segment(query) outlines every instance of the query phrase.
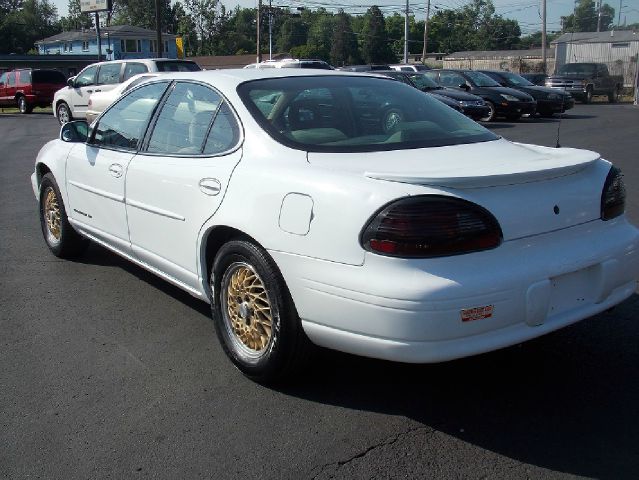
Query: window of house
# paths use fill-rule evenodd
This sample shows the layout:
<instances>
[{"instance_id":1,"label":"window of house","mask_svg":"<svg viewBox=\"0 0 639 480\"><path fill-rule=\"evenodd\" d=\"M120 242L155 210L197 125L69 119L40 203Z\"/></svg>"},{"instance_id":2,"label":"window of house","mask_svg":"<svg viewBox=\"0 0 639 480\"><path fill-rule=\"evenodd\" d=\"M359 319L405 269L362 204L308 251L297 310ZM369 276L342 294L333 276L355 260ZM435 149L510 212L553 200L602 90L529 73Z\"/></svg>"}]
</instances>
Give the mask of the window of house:
<instances>
[{"instance_id":1,"label":"window of house","mask_svg":"<svg viewBox=\"0 0 639 480\"><path fill-rule=\"evenodd\" d=\"M168 82L160 82L140 87L124 97L108 109L99 120L94 129L95 133L90 143L100 147L130 150L136 150L146 128L149 119L167 87Z\"/></svg>"},{"instance_id":2,"label":"window of house","mask_svg":"<svg viewBox=\"0 0 639 480\"><path fill-rule=\"evenodd\" d=\"M87 41L83 41L82 44L82 51L88 51L89 49L89 42Z\"/></svg>"},{"instance_id":3,"label":"window of house","mask_svg":"<svg viewBox=\"0 0 639 480\"><path fill-rule=\"evenodd\" d=\"M157 52L157 40L150 40L150 52L154 53ZM168 51L169 43L167 39L163 43L163 53L169 52Z\"/></svg>"},{"instance_id":4,"label":"window of house","mask_svg":"<svg viewBox=\"0 0 639 480\"><path fill-rule=\"evenodd\" d=\"M64 52L67 52L68 50L68 45L69 44L65 43L63 48Z\"/></svg>"},{"instance_id":5,"label":"window of house","mask_svg":"<svg viewBox=\"0 0 639 480\"><path fill-rule=\"evenodd\" d=\"M73 44L72 42L68 44L68 51L71 52L73 51Z\"/></svg>"},{"instance_id":6,"label":"window of house","mask_svg":"<svg viewBox=\"0 0 639 480\"><path fill-rule=\"evenodd\" d=\"M120 44L122 52L129 53L138 53L142 51L141 46L141 41L134 39L122 39Z\"/></svg>"}]
</instances>

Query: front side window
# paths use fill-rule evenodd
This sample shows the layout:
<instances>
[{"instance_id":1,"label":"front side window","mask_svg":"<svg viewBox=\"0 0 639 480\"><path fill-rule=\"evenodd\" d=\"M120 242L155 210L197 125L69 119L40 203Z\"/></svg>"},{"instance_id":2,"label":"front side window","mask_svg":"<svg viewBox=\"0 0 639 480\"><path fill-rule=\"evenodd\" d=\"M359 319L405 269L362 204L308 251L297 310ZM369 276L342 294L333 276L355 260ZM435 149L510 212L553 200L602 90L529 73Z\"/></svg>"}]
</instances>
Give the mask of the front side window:
<instances>
[{"instance_id":1,"label":"front side window","mask_svg":"<svg viewBox=\"0 0 639 480\"><path fill-rule=\"evenodd\" d=\"M483 73L475 71L466 71L465 73L472 82L478 87L497 87L501 85L496 81L487 75Z\"/></svg>"},{"instance_id":2,"label":"front side window","mask_svg":"<svg viewBox=\"0 0 639 480\"><path fill-rule=\"evenodd\" d=\"M2 73L2 75L0 77L0 85L4 86L6 84L7 80L7 75L6 73Z\"/></svg>"},{"instance_id":3,"label":"front side window","mask_svg":"<svg viewBox=\"0 0 639 480\"><path fill-rule=\"evenodd\" d=\"M444 72L440 72L440 82L439 80L440 85L447 87L455 88L459 88L461 85L465 85L466 82L463 76L457 73L453 72L448 72L442 71Z\"/></svg>"},{"instance_id":4,"label":"front side window","mask_svg":"<svg viewBox=\"0 0 639 480\"><path fill-rule=\"evenodd\" d=\"M160 82L141 87L131 92L109 108L102 116L95 127L93 137L90 143L100 147L130 150L136 150L143 135L149 120L159 101L167 88L168 82Z\"/></svg>"},{"instance_id":5,"label":"front side window","mask_svg":"<svg viewBox=\"0 0 639 480\"><path fill-rule=\"evenodd\" d=\"M101 85L106 84L116 84L120 82L120 72L122 67L121 63L115 63L113 64L105 64L101 65L98 74L98 79L97 83Z\"/></svg>"},{"instance_id":6,"label":"front side window","mask_svg":"<svg viewBox=\"0 0 639 480\"><path fill-rule=\"evenodd\" d=\"M291 147L307 151L330 152L359 152L392 150L473 143L494 140L499 137L446 105L412 87L389 79L359 76L306 76L255 80L241 84L237 90L242 100L261 127L277 141Z\"/></svg>"},{"instance_id":7,"label":"front side window","mask_svg":"<svg viewBox=\"0 0 639 480\"><path fill-rule=\"evenodd\" d=\"M123 82L127 80L135 75L148 72L148 68L145 64L136 62L127 62L125 66Z\"/></svg>"},{"instance_id":8,"label":"front side window","mask_svg":"<svg viewBox=\"0 0 639 480\"><path fill-rule=\"evenodd\" d=\"M152 153L175 154L179 155L198 154L202 153L204 142L214 118L222 101L222 97L210 88L197 84L184 82L176 84L163 106L151 135L147 150Z\"/></svg>"},{"instance_id":9,"label":"front side window","mask_svg":"<svg viewBox=\"0 0 639 480\"><path fill-rule=\"evenodd\" d=\"M10 86L15 86L16 81L15 78L15 73L11 72L13 73L9 73L7 77L7 85Z\"/></svg>"},{"instance_id":10,"label":"front side window","mask_svg":"<svg viewBox=\"0 0 639 480\"><path fill-rule=\"evenodd\" d=\"M534 84L520 75L509 72L503 72L499 74L506 80L509 85L518 86L533 86Z\"/></svg>"},{"instance_id":11,"label":"front side window","mask_svg":"<svg viewBox=\"0 0 639 480\"><path fill-rule=\"evenodd\" d=\"M90 66L84 70L76 77L75 82L76 87L83 87L92 85L95 83L95 79L97 68L97 66Z\"/></svg>"}]
</instances>

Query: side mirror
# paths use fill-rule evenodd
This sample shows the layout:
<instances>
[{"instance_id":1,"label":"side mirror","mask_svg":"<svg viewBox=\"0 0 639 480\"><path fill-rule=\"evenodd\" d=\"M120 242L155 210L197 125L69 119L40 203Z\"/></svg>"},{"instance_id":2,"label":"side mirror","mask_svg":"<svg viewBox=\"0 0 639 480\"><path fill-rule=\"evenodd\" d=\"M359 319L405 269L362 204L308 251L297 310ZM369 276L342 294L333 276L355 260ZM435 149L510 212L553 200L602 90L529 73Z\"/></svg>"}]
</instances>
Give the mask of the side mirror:
<instances>
[{"instance_id":1,"label":"side mirror","mask_svg":"<svg viewBox=\"0 0 639 480\"><path fill-rule=\"evenodd\" d=\"M463 83L459 85L459 88L467 91L471 89L470 88L466 83Z\"/></svg>"},{"instance_id":2,"label":"side mirror","mask_svg":"<svg viewBox=\"0 0 639 480\"><path fill-rule=\"evenodd\" d=\"M76 121L68 122L61 127L60 135L60 139L65 142L70 143L83 143L87 141L89 134L89 127L88 123L84 120L78 120Z\"/></svg>"},{"instance_id":3,"label":"side mirror","mask_svg":"<svg viewBox=\"0 0 639 480\"><path fill-rule=\"evenodd\" d=\"M76 77L74 76L73 76L67 79L67 85L72 88L74 88L74 82Z\"/></svg>"}]
</instances>

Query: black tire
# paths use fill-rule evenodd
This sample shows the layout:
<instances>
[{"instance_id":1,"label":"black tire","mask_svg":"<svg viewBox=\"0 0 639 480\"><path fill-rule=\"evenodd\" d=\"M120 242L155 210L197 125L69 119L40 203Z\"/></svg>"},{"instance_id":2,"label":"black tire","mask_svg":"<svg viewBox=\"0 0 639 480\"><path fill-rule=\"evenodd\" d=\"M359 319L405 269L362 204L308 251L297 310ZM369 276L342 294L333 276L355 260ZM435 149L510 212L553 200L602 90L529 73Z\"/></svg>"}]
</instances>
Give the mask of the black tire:
<instances>
[{"instance_id":1,"label":"black tire","mask_svg":"<svg viewBox=\"0 0 639 480\"><path fill-rule=\"evenodd\" d=\"M213 295L212 312L217 335L227 356L242 373L256 382L265 384L279 382L291 377L305 366L313 347L304 332L292 299L281 274L275 263L265 250L249 241L241 240L231 240L220 248L212 266L211 285Z\"/></svg>"},{"instance_id":2,"label":"black tire","mask_svg":"<svg viewBox=\"0 0 639 480\"><path fill-rule=\"evenodd\" d=\"M23 114L29 114L33 111L33 106L30 106L26 100L27 99L23 96L19 96L17 99L18 108L20 113Z\"/></svg>"},{"instance_id":3,"label":"black tire","mask_svg":"<svg viewBox=\"0 0 639 480\"><path fill-rule=\"evenodd\" d=\"M60 191L52 173L46 173L42 179L40 187L39 206L41 228L46 244L54 255L60 258L74 258L83 254L89 244L88 240L77 233L68 221L65 208Z\"/></svg>"},{"instance_id":4,"label":"black tire","mask_svg":"<svg viewBox=\"0 0 639 480\"><path fill-rule=\"evenodd\" d=\"M493 102L486 100L488 101L485 101L486 105L488 106L490 110L488 114L484 117L480 118L480 121L485 122L491 122L495 120L496 116L496 111L495 106Z\"/></svg>"},{"instance_id":5,"label":"black tire","mask_svg":"<svg viewBox=\"0 0 639 480\"><path fill-rule=\"evenodd\" d=\"M586 90L586 93L584 97L583 98L583 103L585 104L589 104L592 102L593 96L593 90L592 86L588 86Z\"/></svg>"},{"instance_id":6,"label":"black tire","mask_svg":"<svg viewBox=\"0 0 639 480\"><path fill-rule=\"evenodd\" d=\"M56 107L56 114L59 124L63 125L73 120L71 112L68 106L65 102L60 102Z\"/></svg>"},{"instance_id":7,"label":"black tire","mask_svg":"<svg viewBox=\"0 0 639 480\"><path fill-rule=\"evenodd\" d=\"M609 103L616 103L619 101L621 94L621 90L619 87L615 87L613 91L608 93L608 99Z\"/></svg>"}]
</instances>

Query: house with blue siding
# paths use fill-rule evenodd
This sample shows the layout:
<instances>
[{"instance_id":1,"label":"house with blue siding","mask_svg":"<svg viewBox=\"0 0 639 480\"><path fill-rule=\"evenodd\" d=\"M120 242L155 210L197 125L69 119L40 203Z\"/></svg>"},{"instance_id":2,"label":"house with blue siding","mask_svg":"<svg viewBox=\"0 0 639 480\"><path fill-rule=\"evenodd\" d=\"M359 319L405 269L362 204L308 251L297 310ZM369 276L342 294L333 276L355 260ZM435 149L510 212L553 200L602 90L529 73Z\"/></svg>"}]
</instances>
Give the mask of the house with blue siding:
<instances>
[{"instance_id":1,"label":"house with blue siding","mask_svg":"<svg viewBox=\"0 0 639 480\"><path fill-rule=\"evenodd\" d=\"M148 58L157 57L157 33L153 30L127 25L116 25L118 26L101 27L100 32L102 60L110 60ZM84 55L98 55L98 46L96 30L85 30L81 31L66 31L35 42L39 55L61 55L65 56ZM162 57L176 59L178 55L176 41L177 35L162 33Z\"/></svg>"}]
</instances>

